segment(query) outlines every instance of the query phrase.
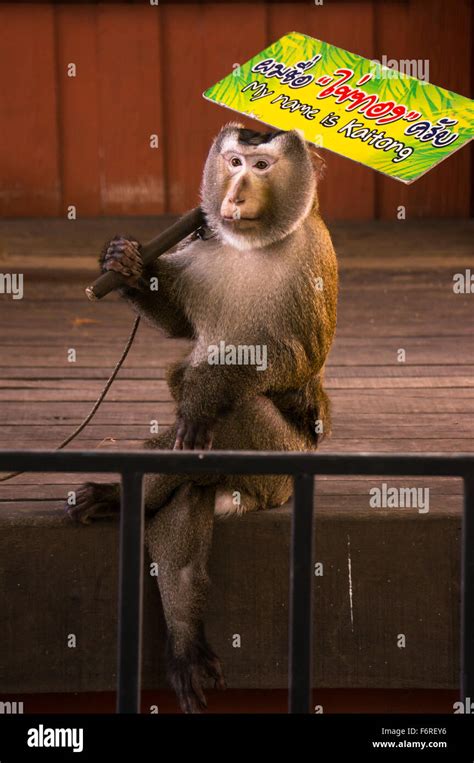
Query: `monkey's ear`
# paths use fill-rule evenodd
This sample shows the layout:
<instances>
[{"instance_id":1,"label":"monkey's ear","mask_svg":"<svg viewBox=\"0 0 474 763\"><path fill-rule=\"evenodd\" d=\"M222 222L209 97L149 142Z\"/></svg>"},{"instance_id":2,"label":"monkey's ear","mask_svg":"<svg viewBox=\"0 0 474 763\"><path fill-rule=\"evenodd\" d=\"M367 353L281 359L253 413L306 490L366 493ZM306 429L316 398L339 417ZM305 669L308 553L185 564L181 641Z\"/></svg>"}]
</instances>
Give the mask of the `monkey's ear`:
<instances>
[{"instance_id":1,"label":"monkey's ear","mask_svg":"<svg viewBox=\"0 0 474 763\"><path fill-rule=\"evenodd\" d=\"M326 169L326 163L324 159L316 150L313 144L307 142L307 145L309 152L315 175L317 181L319 182L324 176Z\"/></svg>"},{"instance_id":2,"label":"monkey's ear","mask_svg":"<svg viewBox=\"0 0 474 763\"><path fill-rule=\"evenodd\" d=\"M232 133L237 133L237 131L243 128L243 124L236 122L228 122L221 127L218 134L215 137L211 148L214 147L218 151L220 151L223 142L227 136L232 135Z\"/></svg>"},{"instance_id":3,"label":"monkey's ear","mask_svg":"<svg viewBox=\"0 0 474 763\"><path fill-rule=\"evenodd\" d=\"M220 132L236 130L240 129L244 129L244 125L241 123L232 121L227 123L221 127Z\"/></svg>"}]
</instances>

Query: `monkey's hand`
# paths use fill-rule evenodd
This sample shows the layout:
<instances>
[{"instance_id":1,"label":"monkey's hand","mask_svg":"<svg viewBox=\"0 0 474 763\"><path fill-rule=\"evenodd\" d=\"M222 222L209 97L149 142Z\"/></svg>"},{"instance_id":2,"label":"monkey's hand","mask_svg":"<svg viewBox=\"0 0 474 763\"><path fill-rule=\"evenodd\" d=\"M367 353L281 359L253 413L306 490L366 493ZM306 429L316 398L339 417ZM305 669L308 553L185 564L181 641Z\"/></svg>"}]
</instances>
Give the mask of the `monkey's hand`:
<instances>
[{"instance_id":1,"label":"monkey's hand","mask_svg":"<svg viewBox=\"0 0 474 763\"><path fill-rule=\"evenodd\" d=\"M177 428L176 437L174 445L175 450L208 450L212 447L213 431L213 422L209 420L193 420L182 414L178 414L177 421Z\"/></svg>"},{"instance_id":2,"label":"monkey's hand","mask_svg":"<svg viewBox=\"0 0 474 763\"><path fill-rule=\"evenodd\" d=\"M143 277L143 263L140 251L141 244L132 237L126 237L117 235L104 246L99 260L103 272L114 271L120 274L127 281L127 285L133 288L142 288L145 284Z\"/></svg>"}]
</instances>

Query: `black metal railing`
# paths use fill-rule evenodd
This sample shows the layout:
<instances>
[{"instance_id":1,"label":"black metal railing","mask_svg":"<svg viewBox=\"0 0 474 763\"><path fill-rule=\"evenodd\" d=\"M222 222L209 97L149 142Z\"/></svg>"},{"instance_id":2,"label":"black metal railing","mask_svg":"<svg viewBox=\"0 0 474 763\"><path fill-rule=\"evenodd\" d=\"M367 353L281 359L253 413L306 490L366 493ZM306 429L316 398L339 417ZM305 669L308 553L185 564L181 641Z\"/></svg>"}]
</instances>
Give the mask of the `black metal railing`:
<instances>
[{"instance_id":1,"label":"black metal railing","mask_svg":"<svg viewBox=\"0 0 474 763\"><path fill-rule=\"evenodd\" d=\"M462 699L474 696L474 454L398 455L291 453L261 452L188 452L6 451L0 451L0 470L39 472L99 472L120 473L122 481L122 507L120 525L118 669L117 713L138 713L140 708L140 694L144 524L143 477L145 473L220 474L288 474L294 478L290 575L289 656L289 713L307 713L310 709L311 685L312 619L311 615L314 479L316 475L425 476L459 477L464 479L464 509L462 527L461 618L461 665L460 690Z\"/></svg>"}]
</instances>

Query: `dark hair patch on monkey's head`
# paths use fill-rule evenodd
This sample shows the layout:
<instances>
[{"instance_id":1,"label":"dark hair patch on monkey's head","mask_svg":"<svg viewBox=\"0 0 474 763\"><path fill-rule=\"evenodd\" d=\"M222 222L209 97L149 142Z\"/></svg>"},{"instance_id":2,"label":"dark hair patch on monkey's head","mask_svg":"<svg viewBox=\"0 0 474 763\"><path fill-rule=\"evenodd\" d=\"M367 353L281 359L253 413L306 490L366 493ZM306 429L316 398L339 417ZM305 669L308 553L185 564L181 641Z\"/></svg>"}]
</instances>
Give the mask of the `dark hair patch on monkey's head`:
<instances>
[{"instance_id":1,"label":"dark hair patch on monkey's head","mask_svg":"<svg viewBox=\"0 0 474 763\"><path fill-rule=\"evenodd\" d=\"M283 130L264 132L260 132L245 128L238 128L238 142L249 145L259 145L267 143L271 141L276 137L284 133Z\"/></svg>"}]
</instances>

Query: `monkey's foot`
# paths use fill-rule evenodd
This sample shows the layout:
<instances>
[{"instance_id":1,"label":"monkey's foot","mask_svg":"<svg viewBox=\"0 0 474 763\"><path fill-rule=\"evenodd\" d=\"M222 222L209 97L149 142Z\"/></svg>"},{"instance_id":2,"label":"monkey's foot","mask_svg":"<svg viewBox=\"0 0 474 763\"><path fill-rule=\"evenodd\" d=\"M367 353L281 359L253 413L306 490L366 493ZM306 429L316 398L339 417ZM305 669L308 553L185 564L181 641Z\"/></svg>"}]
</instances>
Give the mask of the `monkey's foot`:
<instances>
[{"instance_id":1,"label":"monkey's foot","mask_svg":"<svg viewBox=\"0 0 474 763\"><path fill-rule=\"evenodd\" d=\"M179 414L177 420L177 427L176 438L173 449L178 450L191 450L198 449L207 450L211 449L213 437L213 424L209 421L193 421Z\"/></svg>"},{"instance_id":2,"label":"monkey's foot","mask_svg":"<svg viewBox=\"0 0 474 763\"><path fill-rule=\"evenodd\" d=\"M185 713L196 714L208 708L202 685L210 680L214 682L214 688L225 689L226 684L220 660L204 640L193 645L187 656L175 656L169 648L168 659L168 676L171 684L177 696L181 709Z\"/></svg>"},{"instance_id":3,"label":"monkey's foot","mask_svg":"<svg viewBox=\"0 0 474 763\"><path fill-rule=\"evenodd\" d=\"M93 518L98 519L115 516L119 507L119 500L118 485L114 484L105 484L89 482L79 487L76 492L75 505L66 504L65 508L66 512L71 519L76 522L85 524L89 524Z\"/></svg>"}]
</instances>

